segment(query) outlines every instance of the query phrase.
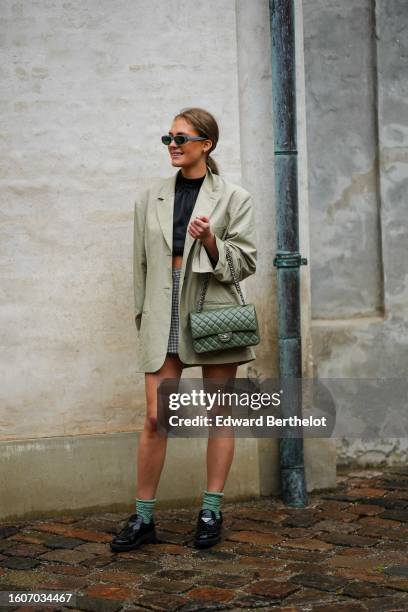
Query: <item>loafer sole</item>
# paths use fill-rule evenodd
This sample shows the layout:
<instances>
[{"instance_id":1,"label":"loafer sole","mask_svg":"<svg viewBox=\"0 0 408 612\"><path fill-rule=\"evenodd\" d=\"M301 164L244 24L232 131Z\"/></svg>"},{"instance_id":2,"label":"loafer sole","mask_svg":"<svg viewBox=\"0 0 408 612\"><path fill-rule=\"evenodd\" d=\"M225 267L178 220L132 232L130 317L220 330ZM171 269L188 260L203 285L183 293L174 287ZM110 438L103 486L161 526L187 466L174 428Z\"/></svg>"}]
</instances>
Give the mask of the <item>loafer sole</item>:
<instances>
[{"instance_id":1,"label":"loafer sole","mask_svg":"<svg viewBox=\"0 0 408 612\"><path fill-rule=\"evenodd\" d=\"M195 548L206 548L211 546L221 541L221 534L217 535L212 538L208 538L205 540L194 540L194 544Z\"/></svg>"},{"instance_id":2,"label":"loafer sole","mask_svg":"<svg viewBox=\"0 0 408 612\"><path fill-rule=\"evenodd\" d=\"M124 544L122 545L111 542L110 547L113 552L127 551L139 548L140 545L148 543L157 543L158 541L155 533L147 533L139 537L137 543L129 544Z\"/></svg>"}]
</instances>

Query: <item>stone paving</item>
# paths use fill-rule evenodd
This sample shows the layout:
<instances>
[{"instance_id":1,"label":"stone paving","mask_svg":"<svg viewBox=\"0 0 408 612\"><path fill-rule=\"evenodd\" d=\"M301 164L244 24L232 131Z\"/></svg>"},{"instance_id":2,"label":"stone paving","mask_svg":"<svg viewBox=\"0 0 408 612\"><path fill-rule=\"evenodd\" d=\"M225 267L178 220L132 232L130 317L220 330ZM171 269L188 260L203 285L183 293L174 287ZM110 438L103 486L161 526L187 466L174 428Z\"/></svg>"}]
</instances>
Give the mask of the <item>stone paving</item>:
<instances>
[{"instance_id":1,"label":"stone paving","mask_svg":"<svg viewBox=\"0 0 408 612\"><path fill-rule=\"evenodd\" d=\"M249 610L258 608L266 610L330 612L339 611L408 611L408 467L339 472L336 490L309 494L309 506L301 509L288 508L276 497L236 504L223 501L224 529L222 542L206 551L193 549L192 542L198 509L155 510L155 518L159 543L146 545L128 553L111 553L108 544L129 512L117 514L108 513L16 522L0 525L0 591L34 591L49 589L75 593L76 601L64 606L15 606L1 609L33 612L39 610L137 611L156 610L188 612L203 610Z\"/></svg>"}]
</instances>

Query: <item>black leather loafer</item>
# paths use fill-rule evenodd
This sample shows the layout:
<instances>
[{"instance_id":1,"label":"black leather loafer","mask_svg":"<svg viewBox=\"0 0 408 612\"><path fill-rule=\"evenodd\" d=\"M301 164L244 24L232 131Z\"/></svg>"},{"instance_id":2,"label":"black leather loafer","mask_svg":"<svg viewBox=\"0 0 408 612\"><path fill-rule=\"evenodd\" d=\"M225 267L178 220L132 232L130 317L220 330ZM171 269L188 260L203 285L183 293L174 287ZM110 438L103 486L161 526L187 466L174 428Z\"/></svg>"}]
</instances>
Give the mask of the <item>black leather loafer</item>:
<instances>
[{"instance_id":1,"label":"black leather loafer","mask_svg":"<svg viewBox=\"0 0 408 612\"><path fill-rule=\"evenodd\" d=\"M142 516L136 513L130 516L122 530L113 539L110 543L111 550L115 552L127 551L138 548L141 544L148 543L157 543L157 539L153 517L149 523L145 523Z\"/></svg>"},{"instance_id":2,"label":"black leather loafer","mask_svg":"<svg viewBox=\"0 0 408 612\"><path fill-rule=\"evenodd\" d=\"M220 510L220 517L218 520L214 511L207 509L201 509L198 516L196 532L194 542L194 546L197 548L204 548L212 546L221 540L222 523L223 521L222 513Z\"/></svg>"}]
</instances>

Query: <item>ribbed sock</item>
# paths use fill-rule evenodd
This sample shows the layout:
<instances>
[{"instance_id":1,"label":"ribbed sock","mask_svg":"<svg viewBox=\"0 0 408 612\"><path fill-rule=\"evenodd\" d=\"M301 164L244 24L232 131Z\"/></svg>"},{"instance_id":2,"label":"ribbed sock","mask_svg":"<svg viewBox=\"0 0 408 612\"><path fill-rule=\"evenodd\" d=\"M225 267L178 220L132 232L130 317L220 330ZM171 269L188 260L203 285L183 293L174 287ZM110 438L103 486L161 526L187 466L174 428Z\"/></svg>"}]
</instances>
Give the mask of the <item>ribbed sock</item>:
<instances>
[{"instance_id":1,"label":"ribbed sock","mask_svg":"<svg viewBox=\"0 0 408 612\"><path fill-rule=\"evenodd\" d=\"M153 514L154 506L157 498L154 498L149 500L136 498L136 513L143 517L145 523L150 523Z\"/></svg>"},{"instance_id":2,"label":"ribbed sock","mask_svg":"<svg viewBox=\"0 0 408 612\"><path fill-rule=\"evenodd\" d=\"M220 518L220 509L222 498L225 494L222 492L212 492L204 491L203 501L202 505L202 509L208 509L214 511L217 519Z\"/></svg>"}]
</instances>

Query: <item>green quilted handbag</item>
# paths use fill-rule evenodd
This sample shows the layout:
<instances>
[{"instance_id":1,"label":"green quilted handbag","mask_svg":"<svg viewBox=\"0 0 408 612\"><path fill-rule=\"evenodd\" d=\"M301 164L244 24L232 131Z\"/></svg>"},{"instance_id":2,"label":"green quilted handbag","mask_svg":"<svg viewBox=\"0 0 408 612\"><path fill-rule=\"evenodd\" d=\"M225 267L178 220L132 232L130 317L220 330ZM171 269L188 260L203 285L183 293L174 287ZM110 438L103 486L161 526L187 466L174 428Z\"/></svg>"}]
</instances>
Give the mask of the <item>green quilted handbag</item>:
<instances>
[{"instance_id":1,"label":"green quilted handbag","mask_svg":"<svg viewBox=\"0 0 408 612\"><path fill-rule=\"evenodd\" d=\"M257 345L260 341L258 322L254 304L246 304L234 270L232 258L229 248L226 244L226 256L236 288L243 304L203 311L202 308L211 272L207 273L195 311L190 313L190 326L192 335L194 352L203 353L225 350L238 347Z\"/></svg>"}]
</instances>

